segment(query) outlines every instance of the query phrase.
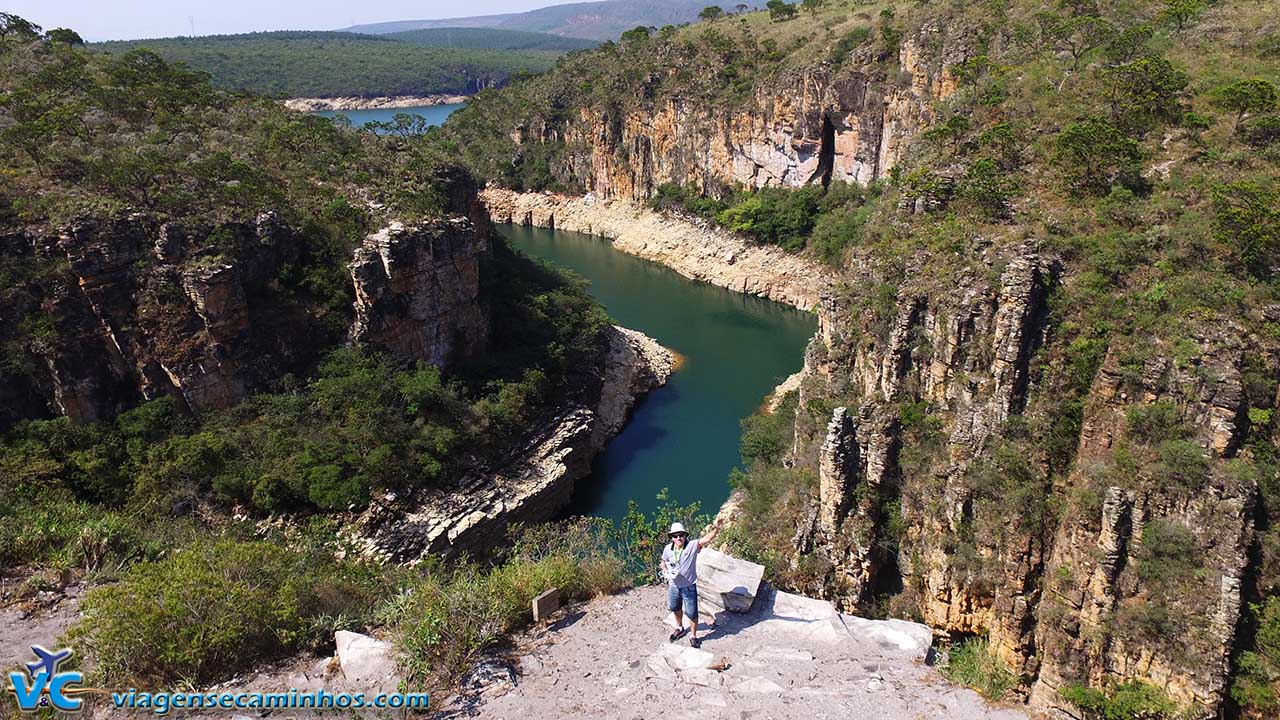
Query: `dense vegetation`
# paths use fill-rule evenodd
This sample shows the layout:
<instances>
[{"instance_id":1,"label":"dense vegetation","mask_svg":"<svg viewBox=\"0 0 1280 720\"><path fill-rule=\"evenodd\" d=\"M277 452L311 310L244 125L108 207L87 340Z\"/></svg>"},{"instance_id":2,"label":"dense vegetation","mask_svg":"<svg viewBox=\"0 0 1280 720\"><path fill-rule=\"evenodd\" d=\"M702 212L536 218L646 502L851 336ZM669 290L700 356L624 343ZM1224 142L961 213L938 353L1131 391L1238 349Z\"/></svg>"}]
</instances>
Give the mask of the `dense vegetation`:
<instances>
[{"instance_id":1,"label":"dense vegetation","mask_svg":"<svg viewBox=\"0 0 1280 720\"><path fill-rule=\"evenodd\" d=\"M599 43L594 40L535 32L473 27L441 27L397 32L374 36L431 47L526 51L563 52L593 48Z\"/></svg>"},{"instance_id":2,"label":"dense vegetation","mask_svg":"<svg viewBox=\"0 0 1280 720\"><path fill-rule=\"evenodd\" d=\"M281 97L315 97L456 94L470 94L485 88L503 85L521 74L541 72L553 65L555 54L536 47L527 52L494 48L471 42L457 46L430 42L405 42L379 37L350 33L281 31L232 35L94 43L90 48L120 56L135 50L150 50L171 63L179 63L209 74L216 88L252 92Z\"/></svg>"},{"instance_id":3,"label":"dense vegetation","mask_svg":"<svg viewBox=\"0 0 1280 720\"><path fill-rule=\"evenodd\" d=\"M966 36L963 59L947 71L955 86L904 161L873 186L744 189L714 178L655 187L652 207L700 217L748 237L820 259L846 271L840 298L862 318L840 328L843 352L874 351L889 341L901 283L945 297L960 266L980 276L997 271L972 260L1031 241L1067 266L1049 301L1054 339L1033 361L1044 401L1009 423L1005 433L966 474L973 501L1000 509L961 528L951 553L979 579L990 569L981 558L1016 537L1045 546L1069 503L1095 502L1105 485L1179 498L1194 497L1222 475L1259 485L1253 568L1241 651L1234 658L1233 702L1249 717L1270 717L1280 706L1280 658L1274 645L1280 577L1280 499L1276 460L1277 267L1280 263L1280 133L1280 43L1273 2L973 2L937 7L910 3L815 1L737 17L711 11L693 27L636 28L593 53L565 57L552 72L501 92L483 93L445 127L444 142L479 173L517 189L585 191L587 151L565 131L585 117L600 117L613 135L631 112L642 116L679 101L691 126L758 108L757 98L795 88L809 74L836 81L863 73L886 89L911 82L898 53L907 37L935 64L941 41L926 28L948 28ZM1135 412L1104 467L1076 468L1074 455L1089 389L1107 352L1119 359L1127 389L1138 389L1147 363L1166 356L1179 368L1192 367L1204 341L1228 333L1251 348L1242 371L1248 418L1245 446L1230 462L1212 463L1168 406ZM744 491L744 534L730 536L738 551L765 562L777 583L808 589L830 569L788 562L815 480L811 455L784 465L778 449L791 444L791 419L756 418L744 427L743 466L732 481ZM1143 590L1118 609L1107 631L1142 642L1187 641L1170 622L1201 575L1188 526L1174 519L1146 527L1134 573ZM927 487L945 454L944 409L924 401L901 406L901 483ZM1158 687L1133 683L1064 693L1085 715L1112 718L1161 717L1176 712ZM835 391L814 387L794 416L797 431L819 433L835 406L861 404L857 389L835 382ZM958 649L959 673L991 684L985 647L975 640ZM869 610L910 613L909 595L886 595ZM876 541L893 555L901 529L889 521ZM886 493L877 511L882 518L899 518L898 499ZM511 128L536 129L543 141L517 143ZM1077 495L1045 502L1055 488L1077 482ZM931 349L923 343L912 348L913 362L927 362ZM621 165L630 147L616 148Z\"/></svg>"},{"instance_id":4,"label":"dense vegetation","mask_svg":"<svg viewBox=\"0 0 1280 720\"><path fill-rule=\"evenodd\" d=\"M287 112L269 99L218 92L205 76L142 49L111 55L82 50L70 31L45 32L9 14L0 14L0 301L3 382L40 370L40 355L58 332L48 297L68 278L65 253L32 251L32 238L53 237L70 223L135 218L150 228L165 220L193 228L249 221L270 210L297 235L303 250L266 282L276 314L321 319L320 357L275 378L264 391L227 410L195 416L171 397L160 397L101 421L75 424L64 418L19 422L0 436L0 571L17 602L76 581L91 584L72 642L91 656L98 681L143 685L218 681L263 659L303 650L330 652L334 629L365 629L399 641L414 685L445 689L479 651L522 622L530 598L552 582L572 597L585 597L631 581L652 559L622 552L626 539L656 532L638 515L622 526L532 535L494 565L433 565L416 572L367 563L339 538L341 527L372 501L392 502L499 464L555 406L591 389L607 317L578 281L496 243L483 261L481 294L493 336L484 358L449 370L403 363L341 342L351 319L350 257L357 242L392 218L413 222L446 214L465 174L443 162L423 137L383 137L351 130L326 119ZM195 263L242 251L227 232L193 235ZM148 252L122 272L146 275L157 260Z\"/></svg>"}]
</instances>

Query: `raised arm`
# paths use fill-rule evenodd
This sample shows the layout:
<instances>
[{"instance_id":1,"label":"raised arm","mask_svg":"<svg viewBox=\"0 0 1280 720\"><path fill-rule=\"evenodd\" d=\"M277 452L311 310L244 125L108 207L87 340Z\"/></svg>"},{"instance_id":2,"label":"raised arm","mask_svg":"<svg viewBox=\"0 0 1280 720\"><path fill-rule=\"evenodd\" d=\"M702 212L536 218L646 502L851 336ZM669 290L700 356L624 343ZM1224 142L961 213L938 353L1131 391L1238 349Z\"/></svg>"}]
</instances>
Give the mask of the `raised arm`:
<instances>
[{"instance_id":1,"label":"raised arm","mask_svg":"<svg viewBox=\"0 0 1280 720\"><path fill-rule=\"evenodd\" d=\"M699 546L706 546L715 540L719 532L719 528L713 525L708 528L698 540Z\"/></svg>"}]
</instances>

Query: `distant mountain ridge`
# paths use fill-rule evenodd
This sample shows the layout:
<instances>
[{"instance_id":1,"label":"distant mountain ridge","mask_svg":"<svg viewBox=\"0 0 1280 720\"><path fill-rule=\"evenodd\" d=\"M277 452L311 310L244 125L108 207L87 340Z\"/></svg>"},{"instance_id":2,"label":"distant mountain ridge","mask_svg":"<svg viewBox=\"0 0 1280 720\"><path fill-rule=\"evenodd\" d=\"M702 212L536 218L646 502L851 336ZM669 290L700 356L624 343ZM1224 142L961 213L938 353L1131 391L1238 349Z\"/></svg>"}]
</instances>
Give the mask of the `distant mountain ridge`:
<instances>
[{"instance_id":1,"label":"distant mountain ridge","mask_svg":"<svg viewBox=\"0 0 1280 720\"><path fill-rule=\"evenodd\" d=\"M714 0L604 0L550 6L526 12L439 19L393 21L349 26L344 31L380 35L416 30L452 27L489 28L547 33L564 36L600 40L614 40L624 31L640 25L655 26L693 22L704 7L715 4ZM721 7L731 8L732 4Z\"/></svg>"},{"instance_id":2,"label":"distant mountain ridge","mask_svg":"<svg viewBox=\"0 0 1280 720\"><path fill-rule=\"evenodd\" d=\"M478 49L495 49L519 51L562 52L591 48L600 44L597 40L535 32L476 27L445 27L413 30L377 35L356 35L352 33L334 33L338 35L349 35L376 39L395 40L428 47Z\"/></svg>"}]
</instances>

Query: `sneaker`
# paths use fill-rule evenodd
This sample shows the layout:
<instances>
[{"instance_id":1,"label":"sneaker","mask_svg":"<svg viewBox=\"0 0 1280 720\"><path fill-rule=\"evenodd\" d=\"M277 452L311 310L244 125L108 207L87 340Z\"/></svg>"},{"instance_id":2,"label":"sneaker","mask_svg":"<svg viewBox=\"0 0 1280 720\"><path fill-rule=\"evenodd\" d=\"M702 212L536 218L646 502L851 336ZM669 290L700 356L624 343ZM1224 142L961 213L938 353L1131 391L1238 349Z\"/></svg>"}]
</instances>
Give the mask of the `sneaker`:
<instances>
[{"instance_id":1,"label":"sneaker","mask_svg":"<svg viewBox=\"0 0 1280 720\"><path fill-rule=\"evenodd\" d=\"M682 627L672 633L669 637L669 641L673 643L677 641L685 635L688 631L688 629Z\"/></svg>"},{"instance_id":2,"label":"sneaker","mask_svg":"<svg viewBox=\"0 0 1280 720\"><path fill-rule=\"evenodd\" d=\"M698 637L694 637L690 639L690 646L694 648L700 648L702 643L701 639L697 638Z\"/></svg>"}]
</instances>

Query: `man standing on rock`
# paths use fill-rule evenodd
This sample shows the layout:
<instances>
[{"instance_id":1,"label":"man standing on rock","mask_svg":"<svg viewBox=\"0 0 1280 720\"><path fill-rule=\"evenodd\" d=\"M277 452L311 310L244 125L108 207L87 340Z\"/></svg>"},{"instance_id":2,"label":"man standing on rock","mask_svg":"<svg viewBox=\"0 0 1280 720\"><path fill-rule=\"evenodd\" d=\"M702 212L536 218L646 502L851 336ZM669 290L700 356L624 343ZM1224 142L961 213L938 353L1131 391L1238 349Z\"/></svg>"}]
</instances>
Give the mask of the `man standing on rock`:
<instances>
[{"instance_id":1,"label":"man standing on rock","mask_svg":"<svg viewBox=\"0 0 1280 720\"><path fill-rule=\"evenodd\" d=\"M686 632L684 621L685 617L689 618L690 645L697 649L702 643L697 637L698 611L696 557L701 548L715 539L719 528L712 527L701 537L691 541L682 523L676 522L671 525L669 532L670 541L663 551L661 559L661 567L668 584L668 609L673 613L676 629L670 636L670 642L677 642Z\"/></svg>"}]
</instances>

